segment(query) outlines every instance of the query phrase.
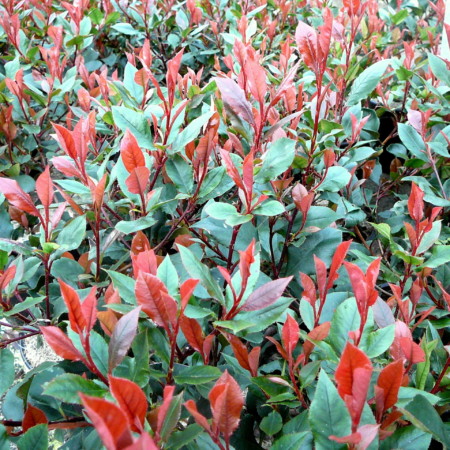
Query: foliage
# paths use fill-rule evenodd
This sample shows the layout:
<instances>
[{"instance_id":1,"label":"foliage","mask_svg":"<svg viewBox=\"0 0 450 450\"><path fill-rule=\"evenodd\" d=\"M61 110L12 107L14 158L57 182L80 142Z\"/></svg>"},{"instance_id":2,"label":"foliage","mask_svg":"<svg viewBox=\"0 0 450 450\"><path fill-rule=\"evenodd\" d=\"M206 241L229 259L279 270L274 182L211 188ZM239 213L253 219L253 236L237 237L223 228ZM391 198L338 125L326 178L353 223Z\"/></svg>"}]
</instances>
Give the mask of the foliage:
<instances>
[{"instance_id":1,"label":"foliage","mask_svg":"<svg viewBox=\"0 0 450 450\"><path fill-rule=\"evenodd\" d=\"M449 219L450 191L449 62L438 56L445 2L345 0L340 8L322 0L113 1L0 0L0 290L0 392L1 396L0 448L39 449L50 448L118 449L275 448L357 449L427 448L435 442L450 448L448 414L450 402L449 353L450 274ZM18 346L34 339L47 344L54 357L24 373L17 372Z\"/></svg>"}]
</instances>

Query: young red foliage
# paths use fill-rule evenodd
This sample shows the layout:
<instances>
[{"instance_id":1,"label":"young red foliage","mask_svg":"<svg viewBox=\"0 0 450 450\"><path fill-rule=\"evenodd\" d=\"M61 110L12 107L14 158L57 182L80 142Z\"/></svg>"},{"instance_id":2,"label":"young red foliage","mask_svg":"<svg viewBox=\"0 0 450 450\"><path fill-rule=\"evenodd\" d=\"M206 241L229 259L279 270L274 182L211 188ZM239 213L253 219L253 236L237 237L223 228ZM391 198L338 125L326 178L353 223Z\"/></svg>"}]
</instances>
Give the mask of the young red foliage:
<instances>
[{"instance_id":1,"label":"young red foliage","mask_svg":"<svg viewBox=\"0 0 450 450\"><path fill-rule=\"evenodd\" d=\"M183 333L187 341L191 347L203 355L203 347L205 339L203 335L203 331L199 323L195 319L187 317L183 314L180 318L180 326Z\"/></svg>"},{"instance_id":2,"label":"young red foliage","mask_svg":"<svg viewBox=\"0 0 450 450\"><path fill-rule=\"evenodd\" d=\"M372 371L372 365L369 359L362 350L349 342L348 341L341 356L340 361L335 373L335 377L338 387L338 393L345 402L349 411L352 421L352 432L355 432L360 420L362 412L366 399L370 383Z\"/></svg>"},{"instance_id":3,"label":"young red foliage","mask_svg":"<svg viewBox=\"0 0 450 450\"><path fill-rule=\"evenodd\" d=\"M410 195L408 199L408 210L411 218L417 223L419 223L423 216L424 204L424 193L415 183L411 183L411 191Z\"/></svg>"},{"instance_id":4,"label":"young red foliage","mask_svg":"<svg viewBox=\"0 0 450 450\"><path fill-rule=\"evenodd\" d=\"M53 183L50 176L50 171L49 166L46 166L44 172L37 178L35 188L40 201L44 207L46 222L48 223L50 219L49 208L53 201L54 195L54 188Z\"/></svg>"},{"instance_id":5,"label":"young red foliage","mask_svg":"<svg viewBox=\"0 0 450 450\"><path fill-rule=\"evenodd\" d=\"M113 403L104 399L90 396L80 393L80 397L87 414L95 427L103 443L108 450L121 450L133 444L132 436L128 426L128 422L127 417L120 407Z\"/></svg>"},{"instance_id":6,"label":"young red foliage","mask_svg":"<svg viewBox=\"0 0 450 450\"><path fill-rule=\"evenodd\" d=\"M380 424L383 413L388 409L394 406L397 401L399 389L402 384L404 371L403 363L400 359L391 363L382 370L378 378L375 388L375 396L376 404L377 420Z\"/></svg>"},{"instance_id":7,"label":"young red foliage","mask_svg":"<svg viewBox=\"0 0 450 450\"><path fill-rule=\"evenodd\" d=\"M45 424L49 422L44 412L40 409L36 407L29 403L25 412L22 422L22 431L25 432L36 425L41 424Z\"/></svg>"},{"instance_id":8,"label":"young red foliage","mask_svg":"<svg viewBox=\"0 0 450 450\"><path fill-rule=\"evenodd\" d=\"M300 336L300 329L298 324L296 320L289 314L288 314L285 322L282 329L282 339L283 347L287 354L289 360L291 360L293 355L292 354L299 340Z\"/></svg>"},{"instance_id":9,"label":"young red foliage","mask_svg":"<svg viewBox=\"0 0 450 450\"><path fill-rule=\"evenodd\" d=\"M148 407L146 396L140 387L129 379L114 377L110 375L109 378L111 392L126 416L131 430L138 432L142 432Z\"/></svg>"},{"instance_id":10,"label":"young red foliage","mask_svg":"<svg viewBox=\"0 0 450 450\"><path fill-rule=\"evenodd\" d=\"M5 196L9 203L13 205L20 210L37 217L41 217L39 212L29 194L25 193L18 183L14 180L0 177L0 192Z\"/></svg>"},{"instance_id":11,"label":"young red foliage","mask_svg":"<svg viewBox=\"0 0 450 450\"><path fill-rule=\"evenodd\" d=\"M225 441L228 445L231 436L238 426L240 421L240 416L244 403L243 394L238 384L230 374L226 370L215 384L208 396L213 417L212 426L212 431L217 435L219 431L224 437Z\"/></svg>"},{"instance_id":12,"label":"young red foliage","mask_svg":"<svg viewBox=\"0 0 450 450\"><path fill-rule=\"evenodd\" d=\"M128 129L124 135L121 142L120 151L123 163L127 171L130 173L135 169L141 167L145 167L145 158L143 153L137 142L135 137Z\"/></svg>"},{"instance_id":13,"label":"young red foliage","mask_svg":"<svg viewBox=\"0 0 450 450\"><path fill-rule=\"evenodd\" d=\"M143 166L139 167L133 169L130 174L125 181L127 187L130 192L142 196L144 195L149 179L150 175L150 171L147 167Z\"/></svg>"},{"instance_id":14,"label":"young red foliage","mask_svg":"<svg viewBox=\"0 0 450 450\"><path fill-rule=\"evenodd\" d=\"M64 359L67 359L71 361L84 361L84 357L75 347L70 339L66 336L62 330L57 327L53 326L48 326L44 327L40 327L40 330L44 336L47 343L53 350L57 355Z\"/></svg>"}]
</instances>

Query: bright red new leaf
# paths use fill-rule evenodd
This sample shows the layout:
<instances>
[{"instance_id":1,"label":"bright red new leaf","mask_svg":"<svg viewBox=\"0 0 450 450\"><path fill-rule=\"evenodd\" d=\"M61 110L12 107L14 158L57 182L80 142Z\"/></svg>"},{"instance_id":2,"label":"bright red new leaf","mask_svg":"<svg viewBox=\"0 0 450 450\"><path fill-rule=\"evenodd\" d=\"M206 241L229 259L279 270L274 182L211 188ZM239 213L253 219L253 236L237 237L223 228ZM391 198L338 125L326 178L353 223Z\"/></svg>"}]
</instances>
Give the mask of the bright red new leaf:
<instances>
[{"instance_id":1,"label":"bright red new leaf","mask_svg":"<svg viewBox=\"0 0 450 450\"><path fill-rule=\"evenodd\" d=\"M404 371L403 362L399 359L385 367L381 372L378 378L375 388L375 394L377 414L378 419L380 420L383 413L397 403L399 389L402 383Z\"/></svg>"},{"instance_id":2,"label":"bright red new leaf","mask_svg":"<svg viewBox=\"0 0 450 450\"><path fill-rule=\"evenodd\" d=\"M35 206L34 203L29 194L25 193L18 183L14 180L0 177L0 191L6 198L8 202L20 210L40 218L39 212Z\"/></svg>"},{"instance_id":3,"label":"bright red new leaf","mask_svg":"<svg viewBox=\"0 0 450 450\"><path fill-rule=\"evenodd\" d=\"M300 329L298 324L296 320L289 314L287 314L287 317L282 329L282 338L283 346L286 351L288 358L292 358L292 354L299 340L300 336Z\"/></svg>"},{"instance_id":4,"label":"bright red new leaf","mask_svg":"<svg viewBox=\"0 0 450 450\"><path fill-rule=\"evenodd\" d=\"M40 330L44 336L47 343L53 350L57 355L64 359L67 359L73 361L83 361L84 359L83 355L77 350L70 339L64 334L62 330L57 327L53 326L47 326L45 327L40 327Z\"/></svg>"},{"instance_id":5,"label":"bright red new leaf","mask_svg":"<svg viewBox=\"0 0 450 450\"><path fill-rule=\"evenodd\" d=\"M25 412L22 422L22 428L23 432L25 432L36 425L41 424L45 424L49 422L44 412L40 409L36 407L29 403Z\"/></svg>"},{"instance_id":6,"label":"bright red new leaf","mask_svg":"<svg viewBox=\"0 0 450 450\"><path fill-rule=\"evenodd\" d=\"M123 163L127 171L130 173L135 169L141 167L145 167L145 158L143 153L137 142L135 137L128 129L125 133L120 146L121 155Z\"/></svg>"}]
</instances>

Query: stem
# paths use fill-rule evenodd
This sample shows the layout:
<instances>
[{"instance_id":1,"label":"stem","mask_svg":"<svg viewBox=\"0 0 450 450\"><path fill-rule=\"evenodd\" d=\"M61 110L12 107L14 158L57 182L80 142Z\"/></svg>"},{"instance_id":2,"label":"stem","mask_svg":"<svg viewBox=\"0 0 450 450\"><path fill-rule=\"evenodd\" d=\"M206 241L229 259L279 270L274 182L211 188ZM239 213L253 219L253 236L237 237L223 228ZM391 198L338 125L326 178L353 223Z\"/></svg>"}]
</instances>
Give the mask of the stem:
<instances>
[{"instance_id":1,"label":"stem","mask_svg":"<svg viewBox=\"0 0 450 450\"><path fill-rule=\"evenodd\" d=\"M442 380L446 373L446 372L450 365L450 355L447 359L445 364L440 374L439 375L437 380L433 388L430 392L431 394L435 394L440 391L440 384Z\"/></svg>"}]
</instances>

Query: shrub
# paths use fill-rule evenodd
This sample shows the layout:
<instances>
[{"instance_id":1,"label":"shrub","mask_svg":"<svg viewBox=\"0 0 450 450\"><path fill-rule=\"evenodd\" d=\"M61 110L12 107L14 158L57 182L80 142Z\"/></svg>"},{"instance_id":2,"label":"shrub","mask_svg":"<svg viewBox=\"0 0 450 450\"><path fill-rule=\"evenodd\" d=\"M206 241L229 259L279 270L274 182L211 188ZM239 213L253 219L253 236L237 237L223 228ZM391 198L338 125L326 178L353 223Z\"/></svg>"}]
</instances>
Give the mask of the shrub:
<instances>
[{"instance_id":1,"label":"shrub","mask_svg":"<svg viewBox=\"0 0 450 450\"><path fill-rule=\"evenodd\" d=\"M346 0L340 9L321 1L109 1L2 0L0 10L2 62L0 69L0 289L0 353L2 409L0 448L120 449L271 448L427 448L437 442L450 447L448 428L449 384L449 226L449 62L438 56L445 4ZM45 362L30 363L30 348L43 352ZM30 370L19 369L21 359Z\"/></svg>"}]
</instances>

